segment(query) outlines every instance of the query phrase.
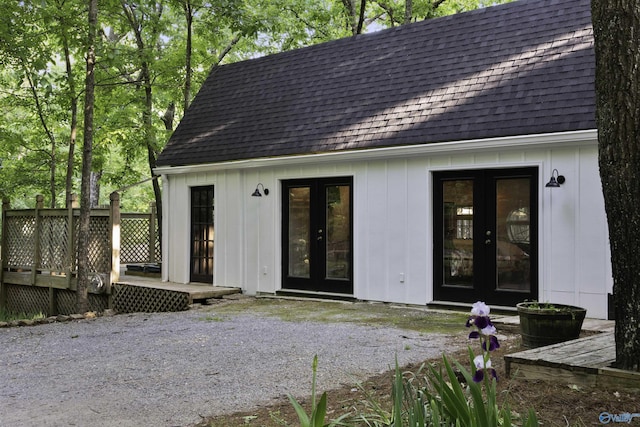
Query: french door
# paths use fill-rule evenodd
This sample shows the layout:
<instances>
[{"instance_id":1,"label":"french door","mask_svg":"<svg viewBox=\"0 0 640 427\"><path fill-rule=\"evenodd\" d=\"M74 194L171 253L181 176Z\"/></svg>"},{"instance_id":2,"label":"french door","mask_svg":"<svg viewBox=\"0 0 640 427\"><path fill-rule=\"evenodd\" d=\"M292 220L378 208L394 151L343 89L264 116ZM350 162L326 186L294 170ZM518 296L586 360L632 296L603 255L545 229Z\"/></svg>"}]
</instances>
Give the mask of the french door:
<instances>
[{"instance_id":1,"label":"french door","mask_svg":"<svg viewBox=\"0 0 640 427\"><path fill-rule=\"evenodd\" d=\"M214 250L214 186L191 187L191 212L190 216L191 224L191 228L190 281L213 284Z\"/></svg>"},{"instance_id":2,"label":"french door","mask_svg":"<svg viewBox=\"0 0 640 427\"><path fill-rule=\"evenodd\" d=\"M339 177L337 178L305 179L283 181L283 206L282 267L283 289L346 294L353 294L352 237L352 177Z\"/></svg>"},{"instance_id":3,"label":"french door","mask_svg":"<svg viewBox=\"0 0 640 427\"><path fill-rule=\"evenodd\" d=\"M526 299L536 299L538 291L537 275L538 255L538 209L537 202L538 168L518 168L512 169L473 170L434 173L434 296L436 300L464 302L484 301L489 304L511 306Z\"/></svg>"}]
</instances>

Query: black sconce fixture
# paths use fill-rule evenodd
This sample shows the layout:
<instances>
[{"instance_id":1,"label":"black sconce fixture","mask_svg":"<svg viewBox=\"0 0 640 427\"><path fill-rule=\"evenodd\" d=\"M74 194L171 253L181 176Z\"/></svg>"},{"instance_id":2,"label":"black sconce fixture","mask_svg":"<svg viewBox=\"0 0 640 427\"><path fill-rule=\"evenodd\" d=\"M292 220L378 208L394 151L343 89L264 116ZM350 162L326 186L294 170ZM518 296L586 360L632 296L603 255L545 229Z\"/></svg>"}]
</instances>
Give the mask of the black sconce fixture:
<instances>
[{"instance_id":1,"label":"black sconce fixture","mask_svg":"<svg viewBox=\"0 0 640 427\"><path fill-rule=\"evenodd\" d=\"M260 192L259 187L262 187L263 193L264 191L265 196L268 196L269 192L269 190L262 185L264 184L258 183L256 188L254 192L253 192L251 196L256 197L262 197L262 193Z\"/></svg>"},{"instance_id":2,"label":"black sconce fixture","mask_svg":"<svg viewBox=\"0 0 640 427\"><path fill-rule=\"evenodd\" d=\"M553 168L552 175L549 181L545 186L546 187L554 188L559 186L560 188L561 184L565 183L565 178L563 175L559 175L558 170Z\"/></svg>"}]
</instances>

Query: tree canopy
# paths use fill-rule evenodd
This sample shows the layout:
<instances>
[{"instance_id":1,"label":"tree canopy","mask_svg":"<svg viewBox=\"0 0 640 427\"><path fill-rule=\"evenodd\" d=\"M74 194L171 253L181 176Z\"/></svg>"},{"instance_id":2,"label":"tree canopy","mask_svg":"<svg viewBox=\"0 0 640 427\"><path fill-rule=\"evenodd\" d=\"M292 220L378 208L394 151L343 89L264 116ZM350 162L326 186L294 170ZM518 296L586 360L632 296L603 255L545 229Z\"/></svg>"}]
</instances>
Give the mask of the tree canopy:
<instances>
[{"instance_id":1,"label":"tree canopy","mask_svg":"<svg viewBox=\"0 0 640 427\"><path fill-rule=\"evenodd\" d=\"M107 204L109 192L149 178L155 157L163 147L193 97L212 68L221 64L302 47L352 35L485 6L483 0L152 0L106 0L99 3L96 49L92 204ZM81 149L75 147L83 141L83 110L88 2L84 0L2 0L3 13L0 19L0 98L6 112L0 118L0 195L11 200L13 207L31 207L36 194L45 194L46 206L64 207L69 193L80 193ZM153 199L159 199L159 190L149 183L125 190L121 203L124 210L145 210Z\"/></svg>"}]
</instances>

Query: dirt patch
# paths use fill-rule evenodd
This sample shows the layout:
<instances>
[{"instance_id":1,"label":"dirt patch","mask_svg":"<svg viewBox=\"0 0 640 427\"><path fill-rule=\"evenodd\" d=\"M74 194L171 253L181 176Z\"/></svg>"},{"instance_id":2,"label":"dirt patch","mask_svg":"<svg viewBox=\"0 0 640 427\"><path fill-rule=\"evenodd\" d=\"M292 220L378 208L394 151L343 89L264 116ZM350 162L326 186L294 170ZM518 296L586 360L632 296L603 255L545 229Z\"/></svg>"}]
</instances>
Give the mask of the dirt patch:
<instances>
[{"instance_id":1,"label":"dirt patch","mask_svg":"<svg viewBox=\"0 0 640 427\"><path fill-rule=\"evenodd\" d=\"M498 383L498 393L501 404L507 403L516 414L525 414L533 407L543 426L589 426L607 424L600 421L601 414L640 414L640 399L637 392L611 388L584 388L571 384L564 384L547 381L533 381L514 378L506 378L505 371L504 355L524 350L515 327L501 327L504 345L492 355L492 360L500 379ZM373 376L358 385L346 386L328 391L327 421L345 414L372 413L371 402L378 402L389 412L391 407L391 393L394 371L390 370L379 375ZM262 427L293 426L299 425L297 415L288 400L283 396L279 401L268 406L257 407L253 410L219 416L203 420L197 427L235 427L258 426ZM468 359L468 353L464 350L447 355L464 364ZM418 372L422 364L410 364L402 368L403 372ZM424 364L439 363L441 358L425 359ZM630 425L640 425L640 416L632 418ZM308 408L311 398L309 396L301 402ZM319 395L324 390L317 390Z\"/></svg>"}]
</instances>

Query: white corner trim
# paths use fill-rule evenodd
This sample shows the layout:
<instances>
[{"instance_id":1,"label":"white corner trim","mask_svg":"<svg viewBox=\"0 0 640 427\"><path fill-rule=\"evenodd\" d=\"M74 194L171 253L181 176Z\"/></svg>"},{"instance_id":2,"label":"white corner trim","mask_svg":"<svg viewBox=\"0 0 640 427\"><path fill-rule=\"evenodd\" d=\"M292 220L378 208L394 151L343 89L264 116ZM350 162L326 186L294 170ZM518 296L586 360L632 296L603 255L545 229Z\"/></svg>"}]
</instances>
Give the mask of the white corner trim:
<instances>
[{"instance_id":1,"label":"white corner trim","mask_svg":"<svg viewBox=\"0 0 640 427\"><path fill-rule=\"evenodd\" d=\"M275 157L260 158L205 164L178 166L162 166L154 169L154 174L173 175L234 169L245 169L271 167L296 164L317 164L327 162L338 162L383 159L421 155L455 153L462 151L473 152L491 150L517 150L525 148L533 148L559 144L563 147L583 145L591 145L597 142L597 129L579 131L525 135L505 137L434 143L342 151Z\"/></svg>"}]
</instances>

